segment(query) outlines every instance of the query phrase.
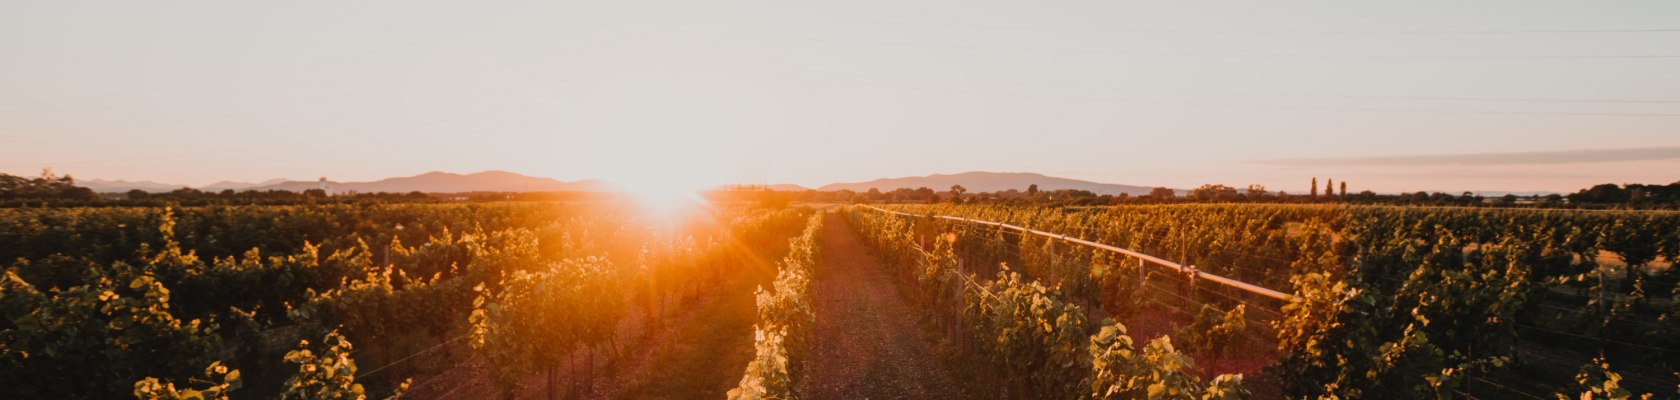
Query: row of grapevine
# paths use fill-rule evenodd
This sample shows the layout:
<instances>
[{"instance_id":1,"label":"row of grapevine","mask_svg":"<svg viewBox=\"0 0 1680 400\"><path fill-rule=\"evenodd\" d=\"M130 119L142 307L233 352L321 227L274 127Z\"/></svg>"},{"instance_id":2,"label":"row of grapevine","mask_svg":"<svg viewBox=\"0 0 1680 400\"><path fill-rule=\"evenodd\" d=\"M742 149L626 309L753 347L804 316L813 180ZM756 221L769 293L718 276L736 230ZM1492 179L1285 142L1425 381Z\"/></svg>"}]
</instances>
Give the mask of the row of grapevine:
<instances>
[{"instance_id":1,"label":"row of grapevine","mask_svg":"<svg viewBox=\"0 0 1680 400\"><path fill-rule=\"evenodd\" d=\"M150 276L144 274L121 286L106 277L97 284L48 293L41 292L8 270L0 284L0 301L8 315L23 315L10 321L18 325L4 333L7 391L43 398L119 397L127 393L143 399L228 398L230 393L241 387L240 371L214 360L222 343L213 326L197 320L183 321L170 314L170 291ZM329 332L323 356L315 356L306 340L279 360L298 365L285 379L280 399L360 399L366 395L361 385L355 382L356 366L349 354L351 343L336 332ZM150 376L194 369L196 365L208 364L203 373L207 386L177 388L174 382Z\"/></svg>"},{"instance_id":2,"label":"row of grapevine","mask_svg":"<svg viewBox=\"0 0 1680 400\"><path fill-rule=\"evenodd\" d=\"M823 230L823 214L816 214L809 219L802 234L790 241L788 254L779 265L775 279L769 288L760 287L755 291L758 315L754 339L755 355L748 365L737 387L728 392L729 399L798 399L798 384L802 379L801 372L809 350L810 328L814 322L810 283L819 258L818 236Z\"/></svg>"},{"instance_id":3,"label":"row of grapevine","mask_svg":"<svg viewBox=\"0 0 1680 400\"><path fill-rule=\"evenodd\" d=\"M488 362L494 382L506 390L518 389L533 371L543 371L549 392L553 394L557 369L581 348L592 356L616 333L615 329L625 313L622 281L612 276L615 267L608 260L592 258L568 259L537 272L519 272L501 282L501 289L493 292L479 286L474 289L480 293L474 301L470 321L472 327L470 343Z\"/></svg>"},{"instance_id":4,"label":"row of grapevine","mask_svg":"<svg viewBox=\"0 0 1680 400\"><path fill-rule=\"evenodd\" d=\"M1567 382L1575 365L1599 366L1601 361L1580 359L1561 366L1553 354L1563 350L1599 352L1634 363L1677 365L1680 271L1670 265L1680 247L1680 213L1547 211L1403 207L1271 205L1176 205L1097 208L1019 208L984 206L900 206L902 211L983 219L1058 232L1155 254L1222 275L1292 292L1302 299L1279 309L1261 307L1282 357L1270 372L1279 376L1292 396L1380 397L1428 394L1443 397L1585 390ZM1070 299L1101 303L1113 313L1136 309L1141 302L1170 309L1180 297L1197 297L1197 293L1134 292L1136 285L1115 281L1107 260L1039 238L1002 235L994 230L964 230L940 226L987 240L959 242L957 247L984 258L1025 261L1028 275L1072 291ZM1197 302L1218 304L1228 314L1250 302L1221 293L1202 293ZM1214 313L1173 310L1185 319ZM1622 265L1606 266L1605 256L1613 256ZM1539 382L1519 375L1550 375Z\"/></svg>"},{"instance_id":5,"label":"row of grapevine","mask_svg":"<svg viewBox=\"0 0 1680 400\"><path fill-rule=\"evenodd\" d=\"M592 219L630 220L629 212L621 207L594 205L569 206L552 203L508 203L448 203L444 204L372 203L317 205L170 207L45 208L0 208L0 244L0 260L41 259L56 254L101 264L117 261L139 262L138 250L147 244L155 248L164 240L158 228L169 213L174 240L207 260L241 255L254 248L266 254L287 254L297 252L308 242L328 253L356 246L358 241L383 245L395 238L405 243L421 242L448 233L493 232L522 227L547 238L580 221Z\"/></svg>"},{"instance_id":6,"label":"row of grapevine","mask_svg":"<svg viewBox=\"0 0 1680 400\"><path fill-rule=\"evenodd\" d=\"M618 204L505 203L360 204L165 208L0 209L0 252L7 256L6 284L0 284L0 397L114 398L132 394L137 380L153 377L163 391L169 383L204 378L205 369L238 371L240 393L273 396L287 391L292 368L283 363L290 344L331 334L357 344L356 359L382 364L367 393L390 392L423 361L435 369L461 361L451 342L468 334L476 287L495 292L512 276L544 274L562 260L597 257L597 262L625 265L592 282L609 282L626 310L632 298L663 308L677 292L697 293L731 265L721 249L697 258L694 248L732 249L795 229L803 214L797 211L769 212L721 208L712 217L726 222L695 225L669 235L648 234L640 215Z\"/></svg>"},{"instance_id":7,"label":"row of grapevine","mask_svg":"<svg viewBox=\"0 0 1680 400\"><path fill-rule=\"evenodd\" d=\"M987 381L999 382L999 394L1014 398L1083 398L1106 399L1145 398L1202 398L1219 399L1247 397L1240 375L1220 375L1207 382L1193 372L1192 359L1172 347L1171 338L1160 337L1139 348L1126 333L1125 326L1109 320L1093 326L1081 306L1067 301L1060 290L1001 266L993 279L978 283L956 248L969 241L952 231L930 236L917 234L917 230L932 225L888 214L852 208L846 215L856 229L894 266L907 272L905 281L917 289L919 303L930 312L934 321L963 348L986 362ZM927 250L924 241L932 243L932 250Z\"/></svg>"},{"instance_id":8,"label":"row of grapevine","mask_svg":"<svg viewBox=\"0 0 1680 400\"><path fill-rule=\"evenodd\" d=\"M283 359L287 364L296 364L295 371L285 380L285 388L277 397L281 399L319 399L362 400L367 398L367 390L356 381L358 368L351 355L352 343L335 332L329 332L319 346L311 346L307 340L301 342L296 349L286 353ZM195 377L178 388L175 382L148 377L134 383L133 395L137 398L151 400L205 400L212 399L227 400L242 384L240 371L229 368L217 361L205 368L202 379ZM400 398L410 382L405 380L387 399Z\"/></svg>"}]
</instances>

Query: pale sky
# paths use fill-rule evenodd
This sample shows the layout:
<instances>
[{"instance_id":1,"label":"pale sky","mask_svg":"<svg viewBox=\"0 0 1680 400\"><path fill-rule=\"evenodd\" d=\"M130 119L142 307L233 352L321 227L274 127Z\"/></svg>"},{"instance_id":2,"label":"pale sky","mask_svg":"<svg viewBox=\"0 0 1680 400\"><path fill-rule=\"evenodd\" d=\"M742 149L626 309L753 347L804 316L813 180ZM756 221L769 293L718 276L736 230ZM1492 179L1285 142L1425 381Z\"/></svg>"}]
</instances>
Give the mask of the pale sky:
<instances>
[{"instance_id":1,"label":"pale sky","mask_svg":"<svg viewBox=\"0 0 1680 400\"><path fill-rule=\"evenodd\" d=\"M531 1L525 2L319 1L258 2L13 0L0 7L0 172L33 176L44 166L82 178L145 180L194 185L277 178L367 180L439 170L465 173L493 169L564 179L818 184L962 171L1027 171L1105 182L1187 188L1210 182L1303 192L1312 176L1349 181L1351 191L1573 190L1601 182L1669 183L1680 179L1680 2L1482 1L1387 2L993 1Z\"/></svg>"}]
</instances>

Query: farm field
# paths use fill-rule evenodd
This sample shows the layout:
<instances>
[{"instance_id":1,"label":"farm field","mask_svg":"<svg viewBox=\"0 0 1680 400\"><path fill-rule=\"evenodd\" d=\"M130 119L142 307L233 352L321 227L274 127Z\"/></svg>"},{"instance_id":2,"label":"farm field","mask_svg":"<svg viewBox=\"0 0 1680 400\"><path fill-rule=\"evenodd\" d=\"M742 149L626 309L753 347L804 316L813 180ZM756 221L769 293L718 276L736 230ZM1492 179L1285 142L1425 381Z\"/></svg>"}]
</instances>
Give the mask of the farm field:
<instances>
[{"instance_id":1,"label":"farm field","mask_svg":"<svg viewBox=\"0 0 1680 400\"><path fill-rule=\"evenodd\" d=\"M1408 398L1422 392L1449 398L1522 398L1611 390L1664 394L1676 389L1678 286L1673 266L1680 213L1305 205L1186 205L1083 207L972 205L835 205L773 209L742 205L690 209L657 219L631 203L474 202L331 205L0 209L8 268L3 288L6 397L298 397L310 392L417 398L1130 398L1154 392L1189 398ZM1165 261L1162 265L1069 239L1107 244Z\"/></svg>"}]
</instances>

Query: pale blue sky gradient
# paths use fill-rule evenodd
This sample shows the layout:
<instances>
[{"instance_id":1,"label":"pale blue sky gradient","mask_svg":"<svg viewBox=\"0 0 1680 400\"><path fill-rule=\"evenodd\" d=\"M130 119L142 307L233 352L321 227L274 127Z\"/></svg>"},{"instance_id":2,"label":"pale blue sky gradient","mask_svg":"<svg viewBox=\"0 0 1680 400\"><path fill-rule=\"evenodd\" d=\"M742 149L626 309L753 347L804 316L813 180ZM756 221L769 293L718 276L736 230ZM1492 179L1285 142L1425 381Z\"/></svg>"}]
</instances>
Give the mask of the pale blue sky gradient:
<instances>
[{"instance_id":1,"label":"pale blue sky gradient","mask_svg":"<svg viewBox=\"0 0 1680 400\"><path fill-rule=\"evenodd\" d=\"M1117 183L1190 187L1209 182L1303 191L1311 176L1349 181L1353 190L1573 190L1600 181L1665 183L1680 180L1680 158L1649 157L1650 149L1680 148L1680 2L1447 1L1411 2L854 1L622 1L430 2L423 1L153 2L24 0L0 4L0 172L31 175L44 166L83 178L145 180L200 185L222 180L258 181L273 178L363 180L440 170L460 172L499 169L569 180L589 178L806 184L973 170L1024 171ZM1491 153L1501 162L1407 164L1348 162L1360 158L1470 157ZM1648 155L1637 161L1551 162L1547 155L1580 150Z\"/></svg>"}]
</instances>

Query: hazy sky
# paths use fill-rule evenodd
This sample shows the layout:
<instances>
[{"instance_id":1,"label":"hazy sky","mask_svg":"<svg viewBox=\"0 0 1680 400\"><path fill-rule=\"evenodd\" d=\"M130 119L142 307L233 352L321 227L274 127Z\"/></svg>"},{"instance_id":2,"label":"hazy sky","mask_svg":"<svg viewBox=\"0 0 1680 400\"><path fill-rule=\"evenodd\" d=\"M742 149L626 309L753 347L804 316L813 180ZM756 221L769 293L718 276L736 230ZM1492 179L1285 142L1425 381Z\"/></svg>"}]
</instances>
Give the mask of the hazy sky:
<instances>
[{"instance_id":1,"label":"hazy sky","mask_svg":"<svg viewBox=\"0 0 1680 400\"><path fill-rule=\"evenodd\" d=\"M365 180L438 170L464 172L499 169L566 180L593 178L695 182L824 183L967 170L1026 171L1116 183L1189 187L1211 182L1304 192L1311 176L1350 181L1350 190L1572 190L1599 182L1665 183L1680 180L1680 2L1482 1L1397 2L983 1L532 1L526 2L292 1L281 2L16 0L0 6L0 172L34 175L43 165L82 178L145 180L201 185L221 180L259 181L271 178Z\"/></svg>"}]
</instances>

